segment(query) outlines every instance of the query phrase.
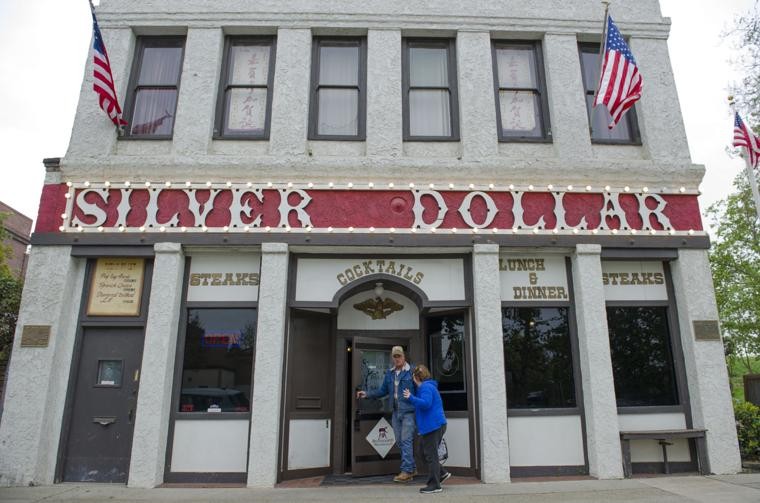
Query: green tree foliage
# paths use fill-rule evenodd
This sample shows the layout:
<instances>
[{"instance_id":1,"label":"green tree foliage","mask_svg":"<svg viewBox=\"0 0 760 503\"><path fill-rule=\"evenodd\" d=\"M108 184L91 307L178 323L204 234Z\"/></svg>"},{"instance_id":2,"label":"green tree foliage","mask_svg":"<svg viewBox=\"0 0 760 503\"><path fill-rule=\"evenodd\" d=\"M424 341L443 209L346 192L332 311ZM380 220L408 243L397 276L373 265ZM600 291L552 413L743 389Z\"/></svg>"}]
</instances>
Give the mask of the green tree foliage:
<instances>
[{"instance_id":1,"label":"green tree foliage","mask_svg":"<svg viewBox=\"0 0 760 503\"><path fill-rule=\"evenodd\" d=\"M728 35L735 40L738 57L735 63L745 76L739 84L734 85L731 89L735 99L737 108L743 115L749 124L757 124L760 120L760 0L756 0L752 9L744 15L740 16L736 19L734 28Z\"/></svg>"},{"instance_id":2,"label":"green tree foliage","mask_svg":"<svg viewBox=\"0 0 760 503\"><path fill-rule=\"evenodd\" d=\"M9 355L17 322L23 284L22 280L14 275L8 267L7 262L12 252L10 247L2 244L7 237L7 233L3 224L6 214L0 213L0 361L7 360Z\"/></svg>"},{"instance_id":3,"label":"green tree foliage","mask_svg":"<svg viewBox=\"0 0 760 503\"><path fill-rule=\"evenodd\" d=\"M734 410L741 456L744 459L751 459L760 460L760 408L748 402L743 402L735 404Z\"/></svg>"},{"instance_id":4,"label":"green tree foliage","mask_svg":"<svg viewBox=\"0 0 760 503\"><path fill-rule=\"evenodd\" d=\"M757 218L746 173L743 171L734 181L735 193L707 208L707 214L716 237L710 252L710 259L717 303L722 325L727 356L742 362L744 373L760 372L751 355L760 355L760 229L756 222ZM733 364L728 368L736 368Z\"/></svg>"}]
</instances>

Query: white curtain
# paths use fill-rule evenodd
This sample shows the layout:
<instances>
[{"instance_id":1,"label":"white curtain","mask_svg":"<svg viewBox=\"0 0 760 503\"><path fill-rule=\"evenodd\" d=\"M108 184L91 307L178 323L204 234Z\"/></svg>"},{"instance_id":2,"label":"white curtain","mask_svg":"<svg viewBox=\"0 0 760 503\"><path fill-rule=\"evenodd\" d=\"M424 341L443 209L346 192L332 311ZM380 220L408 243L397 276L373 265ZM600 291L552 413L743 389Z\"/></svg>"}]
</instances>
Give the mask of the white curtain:
<instances>
[{"instance_id":1,"label":"white curtain","mask_svg":"<svg viewBox=\"0 0 760 503\"><path fill-rule=\"evenodd\" d=\"M144 135L169 135L172 131L177 95L176 87L172 89L140 89L135 97L134 111L130 127L131 134ZM179 76L181 61L182 49L177 47L146 47L143 52L138 82L138 86L163 86L167 85L176 86Z\"/></svg>"},{"instance_id":2,"label":"white curtain","mask_svg":"<svg viewBox=\"0 0 760 503\"><path fill-rule=\"evenodd\" d=\"M359 47L321 46L320 51L320 58L319 81L320 86L358 86L354 88L340 88L320 87L318 94L318 106L319 114L317 124L317 133L321 135L339 135L354 136L358 134L359 99L358 84Z\"/></svg>"},{"instance_id":3,"label":"white curtain","mask_svg":"<svg viewBox=\"0 0 760 503\"><path fill-rule=\"evenodd\" d=\"M450 94L448 89L413 89L417 87L449 87L448 77L447 50L443 48L410 48L409 55L410 89L409 98L409 112L410 136L451 136Z\"/></svg>"}]
</instances>

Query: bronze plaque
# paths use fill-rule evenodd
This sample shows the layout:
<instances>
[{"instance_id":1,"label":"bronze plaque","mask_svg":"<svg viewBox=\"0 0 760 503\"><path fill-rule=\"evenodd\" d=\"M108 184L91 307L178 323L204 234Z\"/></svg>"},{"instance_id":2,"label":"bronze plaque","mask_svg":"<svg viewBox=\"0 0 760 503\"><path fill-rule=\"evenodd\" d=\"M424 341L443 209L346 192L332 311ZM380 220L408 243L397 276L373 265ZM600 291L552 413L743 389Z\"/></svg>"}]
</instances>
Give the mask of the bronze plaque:
<instances>
[{"instance_id":1,"label":"bronze plaque","mask_svg":"<svg viewBox=\"0 0 760 503\"><path fill-rule=\"evenodd\" d=\"M693 321L693 328L696 340L720 341L721 339L718 321L716 320L705 320L701 321Z\"/></svg>"},{"instance_id":2,"label":"bronze plaque","mask_svg":"<svg viewBox=\"0 0 760 503\"><path fill-rule=\"evenodd\" d=\"M144 272L144 258L98 258L94 269L87 308L87 316L139 316Z\"/></svg>"},{"instance_id":3,"label":"bronze plaque","mask_svg":"<svg viewBox=\"0 0 760 503\"><path fill-rule=\"evenodd\" d=\"M21 340L21 347L48 347L51 331L51 325L24 325L22 329Z\"/></svg>"}]
</instances>

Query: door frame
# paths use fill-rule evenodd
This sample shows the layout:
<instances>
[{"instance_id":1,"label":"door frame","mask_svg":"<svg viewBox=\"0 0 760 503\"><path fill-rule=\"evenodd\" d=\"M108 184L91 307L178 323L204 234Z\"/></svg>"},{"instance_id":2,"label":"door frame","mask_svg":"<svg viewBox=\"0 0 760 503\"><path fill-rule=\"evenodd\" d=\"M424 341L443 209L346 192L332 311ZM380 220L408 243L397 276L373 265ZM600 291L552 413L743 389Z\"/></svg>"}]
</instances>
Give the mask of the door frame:
<instances>
[{"instance_id":1,"label":"door frame","mask_svg":"<svg viewBox=\"0 0 760 503\"><path fill-rule=\"evenodd\" d=\"M84 254L87 259L78 316L78 320L67 383L67 390L57 449L54 477L54 483L62 483L65 459L73 413L73 406L77 380L80 370L81 357L85 328L131 328L142 329L143 347L141 351L144 356L145 329L147 322L149 299L151 290L153 267L153 255L148 255L136 249L132 254L128 253L119 253L112 255L105 253L95 256ZM87 303L91 289L92 279L97 258L106 257L136 257L145 258L139 317L111 317L101 316L95 317L87 315ZM130 442L129 450L131 463L132 446ZM138 384L138 399L139 397L139 382ZM137 408L134 415L137 417Z\"/></svg>"},{"instance_id":2,"label":"door frame","mask_svg":"<svg viewBox=\"0 0 760 503\"><path fill-rule=\"evenodd\" d=\"M348 379L345 355L347 348L351 346L355 337L375 339L386 341L398 338L413 341L418 347L417 351L423 359L426 358L424 345L422 341L421 329L407 329L405 330L337 330L335 348L335 401L333 421L334 426L332 440L332 450L331 454L333 474L344 474L350 460L345 458L346 434L348 411L349 406L346 384ZM392 344L387 348L390 352ZM409 352L414 355L414 350Z\"/></svg>"},{"instance_id":3,"label":"door frame","mask_svg":"<svg viewBox=\"0 0 760 503\"><path fill-rule=\"evenodd\" d=\"M421 334L419 330L399 331L389 330L387 335L383 337L369 337L360 331L355 331L355 335L351 336L352 359L356 359L356 353L357 345L368 344L387 347L388 352L395 345L407 346L406 352L409 356L415 355L424 360L424 357L420 354L424 349L424 345L421 340ZM356 439L353 430L352 424L354 420L356 409L356 400L352 399L354 391L345 389L343 395L345 401L351 400L350 406L351 414L343 416L347 422L346 427L342 428L341 432L348 432L342 437L343 443L347 440L346 436L351 436L351 472L353 476L357 476L356 473L354 448ZM367 462L366 467L370 470L375 466L368 463L377 463L379 466L387 461L383 461ZM351 381L353 387L354 368L355 362L352 362L352 368ZM400 332L413 332L415 334L399 335ZM341 448L341 453L345 454L345 443ZM346 413L349 408L349 404L346 404ZM366 474L358 476L369 476L372 474ZM345 467L349 463L344 463ZM346 378L350 377L346 374ZM342 382L347 382L347 379Z\"/></svg>"}]
</instances>

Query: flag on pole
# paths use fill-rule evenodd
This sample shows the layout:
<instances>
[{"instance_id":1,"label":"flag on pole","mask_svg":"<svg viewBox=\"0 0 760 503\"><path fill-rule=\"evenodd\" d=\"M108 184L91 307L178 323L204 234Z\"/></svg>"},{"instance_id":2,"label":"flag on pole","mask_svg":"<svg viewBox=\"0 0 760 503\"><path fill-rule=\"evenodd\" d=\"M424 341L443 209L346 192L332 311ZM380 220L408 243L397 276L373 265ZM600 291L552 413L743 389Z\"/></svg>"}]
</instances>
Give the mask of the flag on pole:
<instances>
[{"instance_id":1,"label":"flag on pole","mask_svg":"<svg viewBox=\"0 0 760 503\"><path fill-rule=\"evenodd\" d=\"M758 167L758 163L760 162L760 140L742 120L737 111L735 114L733 147L742 147L746 149L748 162L751 167L754 168Z\"/></svg>"},{"instance_id":2,"label":"flag on pole","mask_svg":"<svg viewBox=\"0 0 760 503\"><path fill-rule=\"evenodd\" d=\"M600 78L593 106L602 104L606 106L611 116L611 122L608 127L612 129L619 121L628 109L641 98L642 84L642 79L637 67L636 62L628 46L623 39L611 16L606 15L606 35L602 52L603 62L600 74Z\"/></svg>"},{"instance_id":3,"label":"flag on pole","mask_svg":"<svg viewBox=\"0 0 760 503\"><path fill-rule=\"evenodd\" d=\"M119 105L112 75L110 63L97 21L93 4L90 0L91 11L93 22L93 45L92 50L94 66L94 81L93 88L99 98L99 103L100 107L117 127L128 124L122 117L122 111Z\"/></svg>"}]
</instances>

